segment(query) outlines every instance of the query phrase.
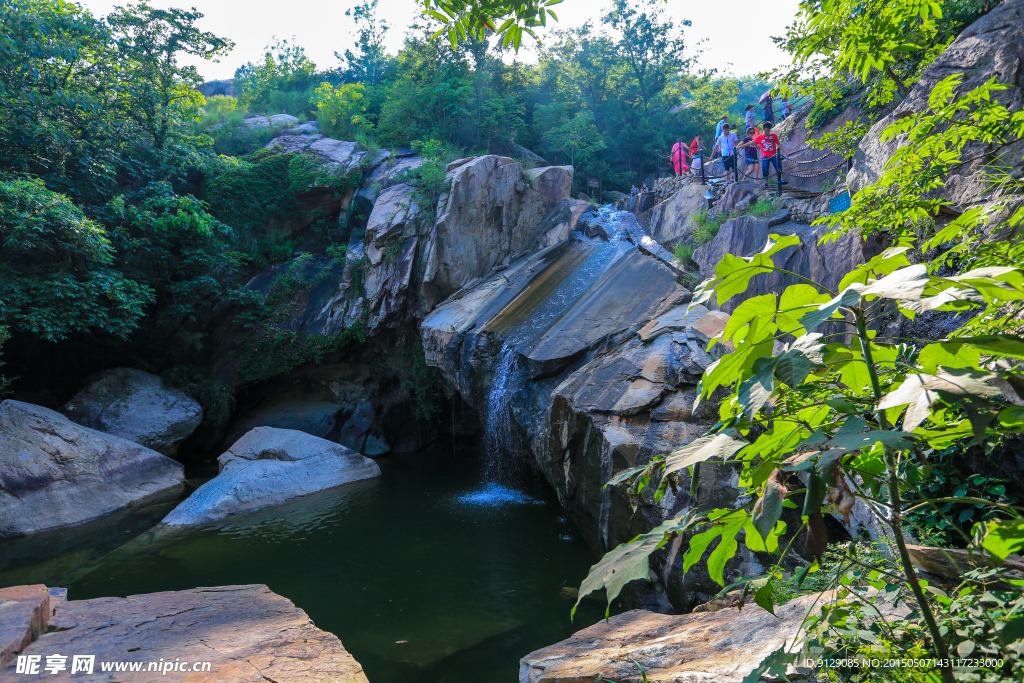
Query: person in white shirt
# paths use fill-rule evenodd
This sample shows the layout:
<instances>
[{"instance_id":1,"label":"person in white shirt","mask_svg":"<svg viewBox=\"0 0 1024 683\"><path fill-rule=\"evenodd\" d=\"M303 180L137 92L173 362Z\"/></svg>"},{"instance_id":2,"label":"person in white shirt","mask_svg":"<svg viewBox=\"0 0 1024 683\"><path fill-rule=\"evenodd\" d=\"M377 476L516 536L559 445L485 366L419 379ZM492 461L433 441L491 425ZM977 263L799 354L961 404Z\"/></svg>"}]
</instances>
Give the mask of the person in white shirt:
<instances>
[{"instance_id":1,"label":"person in white shirt","mask_svg":"<svg viewBox=\"0 0 1024 683\"><path fill-rule=\"evenodd\" d=\"M722 156L724 168L727 176L730 170L735 170L736 166L736 162L734 154L738 140L736 133L731 131L729 124L722 125L722 133L717 139L712 152L720 151Z\"/></svg>"},{"instance_id":2,"label":"person in white shirt","mask_svg":"<svg viewBox=\"0 0 1024 683\"><path fill-rule=\"evenodd\" d=\"M756 128L755 123L755 104L748 104L745 111L745 129Z\"/></svg>"}]
</instances>

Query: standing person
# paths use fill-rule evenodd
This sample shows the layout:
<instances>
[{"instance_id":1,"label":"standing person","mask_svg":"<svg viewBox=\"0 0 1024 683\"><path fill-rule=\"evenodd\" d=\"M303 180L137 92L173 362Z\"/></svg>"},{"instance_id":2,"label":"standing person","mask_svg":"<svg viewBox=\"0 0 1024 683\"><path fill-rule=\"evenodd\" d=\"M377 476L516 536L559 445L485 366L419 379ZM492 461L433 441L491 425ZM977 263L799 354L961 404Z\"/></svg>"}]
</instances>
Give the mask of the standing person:
<instances>
[{"instance_id":1,"label":"standing person","mask_svg":"<svg viewBox=\"0 0 1024 683\"><path fill-rule=\"evenodd\" d=\"M768 180L770 166L774 164L776 172L781 175L781 169L779 157L782 153L781 139L772 131L773 126L771 122L764 122L764 133L754 136L751 142L742 143L738 148L745 148L754 144L760 149L762 175ZM787 181L780 181L783 185Z\"/></svg>"},{"instance_id":2,"label":"standing person","mask_svg":"<svg viewBox=\"0 0 1024 683\"><path fill-rule=\"evenodd\" d=\"M782 117L783 121L790 116L791 112L790 106L787 98L783 100Z\"/></svg>"},{"instance_id":3,"label":"standing person","mask_svg":"<svg viewBox=\"0 0 1024 683\"><path fill-rule=\"evenodd\" d=\"M766 94L764 114L765 113L764 119L766 123L774 124L773 96L770 91Z\"/></svg>"},{"instance_id":4,"label":"standing person","mask_svg":"<svg viewBox=\"0 0 1024 683\"><path fill-rule=\"evenodd\" d=\"M700 170L703 164L703 141L701 136L697 133L692 142L690 148L691 167L695 175Z\"/></svg>"},{"instance_id":5,"label":"standing person","mask_svg":"<svg viewBox=\"0 0 1024 683\"><path fill-rule=\"evenodd\" d=\"M744 175L750 178L757 179L758 152L757 148L749 143L753 143L754 139L758 134L756 127L748 127L746 130L746 135L736 149L745 148L744 151L746 167Z\"/></svg>"},{"instance_id":6,"label":"standing person","mask_svg":"<svg viewBox=\"0 0 1024 683\"><path fill-rule=\"evenodd\" d=\"M748 104L745 111L745 129L750 129L755 127L755 104Z\"/></svg>"},{"instance_id":7,"label":"standing person","mask_svg":"<svg viewBox=\"0 0 1024 683\"><path fill-rule=\"evenodd\" d=\"M676 176L682 176L689 168L687 161L687 146L678 139L672 149L671 158L672 166Z\"/></svg>"},{"instance_id":8,"label":"standing person","mask_svg":"<svg viewBox=\"0 0 1024 683\"><path fill-rule=\"evenodd\" d=\"M722 125L722 133L716 140L713 150L713 155L716 150L721 151L727 182L730 169L735 171L736 167L735 164L736 160L734 154L738 142L737 135L732 131L729 124Z\"/></svg>"},{"instance_id":9,"label":"standing person","mask_svg":"<svg viewBox=\"0 0 1024 683\"><path fill-rule=\"evenodd\" d=\"M715 135L716 140L720 136L722 132L723 126L727 124L728 119L728 115L723 115L717 125Z\"/></svg>"}]
</instances>

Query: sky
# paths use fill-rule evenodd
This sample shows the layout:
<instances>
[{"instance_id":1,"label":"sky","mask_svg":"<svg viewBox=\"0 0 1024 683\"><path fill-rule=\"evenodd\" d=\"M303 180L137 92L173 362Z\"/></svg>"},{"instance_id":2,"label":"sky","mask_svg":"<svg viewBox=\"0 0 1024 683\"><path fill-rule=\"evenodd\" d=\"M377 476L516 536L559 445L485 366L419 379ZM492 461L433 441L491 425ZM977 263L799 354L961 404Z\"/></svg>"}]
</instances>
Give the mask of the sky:
<instances>
[{"instance_id":1,"label":"sky","mask_svg":"<svg viewBox=\"0 0 1024 683\"><path fill-rule=\"evenodd\" d=\"M194 63L206 80L230 78L238 66L261 58L265 48L275 36L290 40L294 37L319 68L331 68L338 65L333 52L343 52L354 44L353 23L344 13L360 0L338 0L323 2L302 2L292 5L275 0L150 0L154 7L195 7L206 16L199 23L201 28L234 41L235 49L218 63L199 60ZM689 19L693 25L685 33L687 45L692 49L703 39L700 67L715 68L725 75L743 76L769 70L786 62L786 55L772 44L771 36L783 35L785 27L795 15L799 0L735 0L721 4L717 2L668 0L665 12L676 20ZM379 12L392 26L387 42L391 54L398 52L408 27L418 15L418 4L413 0L379 0ZM591 19L596 21L609 5L608 0L566 0L555 8L560 20L555 28L578 26ZM78 0L96 16L105 16L114 6L124 4L123 0ZM535 62L535 52L524 39L519 59Z\"/></svg>"}]
</instances>

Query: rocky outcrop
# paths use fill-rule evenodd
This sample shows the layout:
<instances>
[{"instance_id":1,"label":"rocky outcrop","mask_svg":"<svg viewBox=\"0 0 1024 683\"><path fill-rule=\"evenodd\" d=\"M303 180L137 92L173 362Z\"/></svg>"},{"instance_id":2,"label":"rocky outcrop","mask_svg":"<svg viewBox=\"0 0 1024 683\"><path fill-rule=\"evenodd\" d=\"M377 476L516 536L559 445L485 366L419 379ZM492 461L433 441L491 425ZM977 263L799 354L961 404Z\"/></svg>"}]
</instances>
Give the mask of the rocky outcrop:
<instances>
[{"instance_id":1,"label":"rocky outcrop","mask_svg":"<svg viewBox=\"0 0 1024 683\"><path fill-rule=\"evenodd\" d=\"M242 120L242 124L247 127L255 129L264 128L281 128L294 126L299 123L299 119L294 116L286 114L277 114L266 116L255 116L246 118Z\"/></svg>"},{"instance_id":2,"label":"rocky outcrop","mask_svg":"<svg viewBox=\"0 0 1024 683\"><path fill-rule=\"evenodd\" d=\"M873 125L862 141L854 159L854 165L848 177L848 184L852 192L857 192L878 179L887 161L904 141L901 136L886 142L881 139L883 130L906 113L919 113L927 110L929 94L938 82L952 75L963 74L963 82L954 91L961 94L977 87L994 78L996 82L1011 87L993 93L993 97L1011 112L1020 112L1024 105L1024 61L1021 57L1021 47L1024 42L1024 0L1006 0L966 29L924 70L908 96L894 111ZM995 148L981 143L972 143L964 147L961 157L971 160L950 173L941 191L946 198L962 208L985 201L985 173L994 160ZM999 150L1000 163L1019 169L1024 165L1024 139Z\"/></svg>"},{"instance_id":3,"label":"rocky outcrop","mask_svg":"<svg viewBox=\"0 0 1024 683\"><path fill-rule=\"evenodd\" d=\"M718 212L729 215L740 215L759 199L758 185L748 180L736 183L730 184L726 189L717 204Z\"/></svg>"},{"instance_id":4,"label":"rocky outcrop","mask_svg":"<svg viewBox=\"0 0 1024 683\"><path fill-rule=\"evenodd\" d=\"M731 469L709 467L701 471L707 482L696 500L685 493L642 501L635 515L630 499L605 485L619 470L644 464L704 434L717 419L713 404L694 413L695 384L713 357L705 351L708 339L720 332L729 316L697 306L688 311L689 292L676 282L677 271L642 246L646 239L631 213L603 209L596 215L587 215L569 241L532 254L455 295L426 316L420 330L428 363L439 368L448 383L471 405L486 406L486 433L502 447L501 458L528 457L554 488L564 508L595 552L602 553L689 507L712 508L735 504L738 493ZM694 570L681 582L681 557L664 552L654 559L655 592L636 596L634 601L661 608L685 609L717 592L717 584ZM751 553L743 553L729 567L730 577L762 569ZM492 386L506 387L500 396L491 395ZM509 416L490 423L496 414Z\"/></svg>"},{"instance_id":5,"label":"rocky outcrop","mask_svg":"<svg viewBox=\"0 0 1024 683\"><path fill-rule=\"evenodd\" d=\"M544 216L560 202L569 197L573 170L569 167L550 167L529 170L525 176L517 163L511 158L490 155L475 158L451 169L451 187L438 204L438 217L427 240L424 256L425 267L420 295L427 311L476 278L484 276L497 266L507 265L518 252Z\"/></svg>"},{"instance_id":6,"label":"rocky outcrop","mask_svg":"<svg viewBox=\"0 0 1024 683\"><path fill-rule=\"evenodd\" d=\"M762 250L770 234L799 235L802 244L782 250L772 258L776 266L819 282L833 290L846 274L881 251L882 246L873 239L866 241L853 231L833 241L819 245L819 239L831 229L824 225L804 225L789 221L787 212L781 212L774 217L764 218L744 216L727 220L721 227L715 238L695 251L693 259L700 267L700 273L703 278L713 277L716 266L725 254L740 256L750 256ZM730 312L744 300L768 293L779 293L786 287L802 280L778 272L754 276L745 294L732 298L722 309Z\"/></svg>"},{"instance_id":7,"label":"rocky outcrop","mask_svg":"<svg viewBox=\"0 0 1024 683\"><path fill-rule=\"evenodd\" d=\"M372 329L399 313L407 303L406 296L411 283L419 239L421 212L417 201L415 188L404 183L387 188L378 198L368 219L365 238L366 254L370 264L365 281L369 318L367 325Z\"/></svg>"},{"instance_id":8,"label":"rocky outcrop","mask_svg":"<svg viewBox=\"0 0 1024 683\"><path fill-rule=\"evenodd\" d=\"M649 218L647 228L650 235L661 244L670 246L686 240L697 226L695 217L706 205L705 195L707 188L694 181L682 182L677 190L663 202L654 207ZM685 181L687 177L679 179Z\"/></svg>"},{"instance_id":9,"label":"rocky outcrop","mask_svg":"<svg viewBox=\"0 0 1024 683\"><path fill-rule=\"evenodd\" d=\"M50 612L50 597L46 586L41 584L0 588L0 672L4 671L17 655L46 631Z\"/></svg>"},{"instance_id":10,"label":"rocky outcrop","mask_svg":"<svg viewBox=\"0 0 1024 683\"><path fill-rule=\"evenodd\" d=\"M218 458L219 474L194 492L190 497L164 518L162 523L171 526L203 524L220 520L228 516L286 502L309 494L380 475L380 469L373 461L340 445L298 431L259 426L247 433Z\"/></svg>"},{"instance_id":11,"label":"rocky outcrop","mask_svg":"<svg viewBox=\"0 0 1024 683\"><path fill-rule=\"evenodd\" d=\"M598 680L639 681L641 665L649 683L678 683L682 681L705 681L717 683L740 683L765 657L782 647L793 653L801 625L808 612L827 599L828 595L813 594L797 598L775 608L775 616L755 604L700 613L672 616L637 610L618 615L575 634L569 639L529 654L520 661L520 683L566 683ZM874 603L887 618L907 614L907 608L896 608L875 598ZM811 671L796 663L787 672L790 681L806 678Z\"/></svg>"},{"instance_id":12,"label":"rocky outcrop","mask_svg":"<svg viewBox=\"0 0 1024 683\"><path fill-rule=\"evenodd\" d=\"M216 96L238 97L238 93L235 79L214 80L205 82L198 87L199 92L208 98Z\"/></svg>"},{"instance_id":13,"label":"rocky outcrop","mask_svg":"<svg viewBox=\"0 0 1024 683\"><path fill-rule=\"evenodd\" d=\"M335 636L317 628L302 609L262 585L227 586L83 600L51 601L44 585L0 589L0 633L5 643L21 640L20 648L12 652L39 661L37 676L21 674L18 678L63 681L124 681L123 674L101 673L100 662L142 662L142 671L129 675L132 682L151 683L169 680L191 682L214 680L225 683L320 683L368 683L363 670ZM73 671L73 657L67 656L64 670L46 672L47 655L93 654L92 669ZM0 659L0 678L15 677L15 663ZM198 662L200 670L166 669L180 663L190 668ZM149 670L150 662L157 664L156 670Z\"/></svg>"},{"instance_id":14,"label":"rocky outcrop","mask_svg":"<svg viewBox=\"0 0 1024 683\"><path fill-rule=\"evenodd\" d=\"M180 464L154 451L121 438L82 427L56 412L41 407L11 400L0 403L0 538L23 535L86 522L137 502L152 495L177 490L183 482L183 469Z\"/></svg>"},{"instance_id":15,"label":"rocky outcrop","mask_svg":"<svg viewBox=\"0 0 1024 683\"><path fill-rule=\"evenodd\" d=\"M105 371L63 406L62 411L67 417L81 425L129 440L167 455L173 455L184 440L189 437L202 421L203 411L199 403L177 389L167 386L160 377L131 368L116 368Z\"/></svg>"}]
</instances>

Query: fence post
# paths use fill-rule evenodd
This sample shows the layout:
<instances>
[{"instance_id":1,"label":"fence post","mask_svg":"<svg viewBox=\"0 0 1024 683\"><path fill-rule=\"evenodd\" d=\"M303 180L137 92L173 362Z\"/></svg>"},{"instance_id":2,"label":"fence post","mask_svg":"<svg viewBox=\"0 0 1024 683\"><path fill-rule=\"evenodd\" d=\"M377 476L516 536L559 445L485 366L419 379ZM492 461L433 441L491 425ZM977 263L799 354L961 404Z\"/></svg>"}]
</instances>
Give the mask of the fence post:
<instances>
[{"instance_id":1,"label":"fence post","mask_svg":"<svg viewBox=\"0 0 1024 683\"><path fill-rule=\"evenodd\" d=\"M703 160L703 155L699 149L698 154L701 159L701 173L702 185L707 185L705 165L706 166L704 158Z\"/></svg>"},{"instance_id":2,"label":"fence post","mask_svg":"<svg viewBox=\"0 0 1024 683\"><path fill-rule=\"evenodd\" d=\"M778 189L778 195L781 196L782 192L782 182L781 159L781 154L777 149L775 157L777 173Z\"/></svg>"},{"instance_id":3,"label":"fence post","mask_svg":"<svg viewBox=\"0 0 1024 683\"><path fill-rule=\"evenodd\" d=\"M734 146L732 154L734 171L734 178L735 182L739 183L738 164L738 160L737 151Z\"/></svg>"}]
</instances>

